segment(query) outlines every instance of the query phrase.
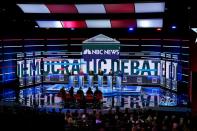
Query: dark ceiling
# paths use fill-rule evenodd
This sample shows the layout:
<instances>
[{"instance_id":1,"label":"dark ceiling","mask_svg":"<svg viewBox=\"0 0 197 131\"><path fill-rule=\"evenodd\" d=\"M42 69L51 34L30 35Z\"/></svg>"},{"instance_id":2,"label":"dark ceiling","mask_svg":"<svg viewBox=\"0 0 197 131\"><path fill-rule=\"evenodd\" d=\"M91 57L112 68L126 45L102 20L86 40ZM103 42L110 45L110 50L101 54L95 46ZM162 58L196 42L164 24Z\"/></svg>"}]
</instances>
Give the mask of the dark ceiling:
<instances>
[{"instance_id":1,"label":"dark ceiling","mask_svg":"<svg viewBox=\"0 0 197 131\"><path fill-rule=\"evenodd\" d=\"M21 0L9 0L6 3L5 0L1 0L0 3L0 36L3 37L27 37L36 36L41 37L43 36L48 37L52 36L53 37L63 36L76 37L86 37L93 36L97 34L102 33L116 37L129 36L148 35L152 34L157 35L176 35L187 36L189 31L191 34L190 27L197 27L197 14L195 0L164 0L162 1L166 2L165 13L147 14L126 14L122 15L122 14L95 15L90 15L86 14L80 15L79 14L73 15L49 14L48 15L44 14L24 14L16 4L19 3L46 3L44 4L51 3L56 4L91 3L128 3L132 1L128 0L123 0L115 2L112 0L101 0L97 1L89 0L77 0L73 1L69 0ZM35 18L54 19L65 19L63 20L71 19L92 18L97 19L102 18L106 18L104 17L120 19L129 18L143 18L147 17L152 18L162 17L164 20L164 25L162 31L159 32L154 29L136 29L135 31L128 33L128 29L124 28L120 29L77 29L73 30L69 29L41 29L36 27ZM171 26L176 24L177 29L172 31ZM154 0L155 2L159 0ZM143 0L146 1L148 0Z\"/></svg>"}]
</instances>

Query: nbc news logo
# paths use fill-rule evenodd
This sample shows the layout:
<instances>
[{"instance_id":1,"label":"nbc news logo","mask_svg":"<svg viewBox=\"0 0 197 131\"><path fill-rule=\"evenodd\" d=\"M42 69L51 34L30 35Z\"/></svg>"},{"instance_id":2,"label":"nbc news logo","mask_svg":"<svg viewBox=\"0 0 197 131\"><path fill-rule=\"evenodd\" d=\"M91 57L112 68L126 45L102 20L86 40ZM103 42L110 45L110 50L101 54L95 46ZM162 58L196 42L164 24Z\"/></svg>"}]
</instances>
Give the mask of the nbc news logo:
<instances>
[{"instance_id":1,"label":"nbc news logo","mask_svg":"<svg viewBox=\"0 0 197 131\"><path fill-rule=\"evenodd\" d=\"M84 55L88 54L92 54L90 50L88 49L84 50L83 53Z\"/></svg>"},{"instance_id":2,"label":"nbc news logo","mask_svg":"<svg viewBox=\"0 0 197 131\"><path fill-rule=\"evenodd\" d=\"M119 50L107 50L99 49L101 50L98 49L94 50L86 49L83 51L83 55L89 55L93 54L100 55L119 55Z\"/></svg>"}]
</instances>

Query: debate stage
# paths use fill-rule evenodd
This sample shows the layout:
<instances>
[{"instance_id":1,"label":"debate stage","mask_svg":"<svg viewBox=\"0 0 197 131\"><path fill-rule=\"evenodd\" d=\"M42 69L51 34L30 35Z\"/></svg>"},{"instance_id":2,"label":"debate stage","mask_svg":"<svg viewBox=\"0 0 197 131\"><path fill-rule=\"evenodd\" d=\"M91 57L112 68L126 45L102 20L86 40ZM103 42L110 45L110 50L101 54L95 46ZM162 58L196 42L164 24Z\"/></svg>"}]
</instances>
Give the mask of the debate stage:
<instances>
[{"instance_id":1,"label":"debate stage","mask_svg":"<svg viewBox=\"0 0 197 131\"><path fill-rule=\"evenodd\" d=\"M170 106L177 106L177 94L172 92L170 92L159 87L154 87L132 86L122 86L119 88L115 87L111 88L110 88L106 86L98 88L103 92L103 101L102 99L103 104L101 108L106 109L112 108L117 106L123 108L144 108L151 107ZM26 89L20 91L20 101L23 105L30 106L34 106L35 102L38 107L48 107L63 108L61 98L57 96L58 93L60 89L64 86L66 91L71 87L67 84L46 84L42 86L38 86ZM86 85L85 87L82 87L85 95L88 88ZM79 88L80 87L76 87L75 86L74 90L75 94ZM94 93L95 88L92 88L92 89Z\"/></svg>"},{"instance_id":2,"label":"debate stage","mask_svg":"<svg viewBox=\"0 0 197 131\"><path fill-rule=\"evenodd\" d=\"M35 52L27 55L30 56L26 60L27 54L22 57L18 55L19 60L17 62L17 76L19 76L19 83L20 89L28 87L31 88L20 90L20 102L24 105L28 106L49 107L62 107L62 103L61 98L57 96L60 89L64 86L67 91L70 87L74 87L75 94L81 86L85 95L88 87L91 87L94 93L95 87L99 87L103 94L102 104L102 108L105 109L116 107L129 108L139 108L152 107L154 108L164 106L172 107L187 106L189 102L187 90L186 90L189 86L189 74L183 70L186 69L190 69L185 65L179 62L182 61L187 61L187 58L183 60L179 50L174 50L168 51L161 43L161 48L154 50L150 50L142 51L136 48L129 49L129 54L123 55L128 47L123 49L124 46L119 41L101 34L88 39L82 42L80 53L79 57L62 57L63 52L57 50L54 52L57 56L50 51L43 53L43 52L37 55ZM144 41L141 43L149 45L149 41ZM182 45L180 45L180 49L182 49Z\"/></svg>"}]
</instances>

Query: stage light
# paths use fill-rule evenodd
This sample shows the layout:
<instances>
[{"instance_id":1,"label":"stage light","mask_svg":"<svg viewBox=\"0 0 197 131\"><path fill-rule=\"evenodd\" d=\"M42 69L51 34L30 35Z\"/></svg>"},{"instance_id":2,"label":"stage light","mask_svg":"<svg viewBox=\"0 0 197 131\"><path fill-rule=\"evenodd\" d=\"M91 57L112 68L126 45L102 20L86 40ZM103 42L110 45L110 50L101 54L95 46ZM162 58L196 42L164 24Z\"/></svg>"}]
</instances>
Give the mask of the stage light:
<instances>
[{"instance_id":1,"label":"stage light","mask_svg":"<svg viewBox=\"0 0 197 131\"><path fill-rule=\"evenodd\" d=\"M170 28L175 29L176 29L176 26L174 25Z\"/></svg>"},{"instance_id":2,"label":"stage light","mask_svg":"<svg viewBox=\"0 0 197 131\"><path fill-rule=\"evenodd\" d=\"M132 31L135 29L131 27L127 30Z\"/></svg>"},{"instance_id":3,"label":"stage light","mask_svg":"<svg viewBox=\"0 0 197 131\"><path fill-rule=\"evenodd\" d=\"M155 29L158 31L159 31L163 30L160 28Z\"/></svg>"},{"instance_id":4,"label":"stage light","mask_svg":"<svg viewBox=\"0 0 197 131\"><path fill-rule=\"evenodd\" d=\"M137 19L137 27L140 28L159 28L163 27L163 19Z\"/></svg>"}]
</instances>

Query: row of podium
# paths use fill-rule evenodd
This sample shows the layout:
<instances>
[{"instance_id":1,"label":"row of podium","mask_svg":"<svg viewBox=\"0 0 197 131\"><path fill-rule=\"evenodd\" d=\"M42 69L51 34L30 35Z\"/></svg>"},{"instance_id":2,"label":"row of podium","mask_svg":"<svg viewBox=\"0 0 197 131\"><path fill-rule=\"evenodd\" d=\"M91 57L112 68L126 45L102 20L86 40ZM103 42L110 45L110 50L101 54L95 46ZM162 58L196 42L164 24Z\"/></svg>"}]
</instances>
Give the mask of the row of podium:
<instances>
[{"instance_id":1,"label":"row of podium","mask_svg":"<svg viewBox=\"0 0 197 131\"><path fill-rule=\"evenodd\" d=\"M75 86L84 87L84 76L81 75L77 76L72 75L70 76L69 77L69 85L75 87ZM115 76L113 77L114 76L107 76L107 87L111 88L113 87L113 83L114 79L113 81L114 78L115 77L115 85L118 89L119 88L121 87L121 76ZM87 77L87 86L89 87L93 87L94 85L94 78L92 77L95 77L90 75L88 76ZM103 76L99 75L96 77L98 77L97 81L98 85L98 87L103 87L104 82L103 80Z\"/></svg>"}]
</instances>

